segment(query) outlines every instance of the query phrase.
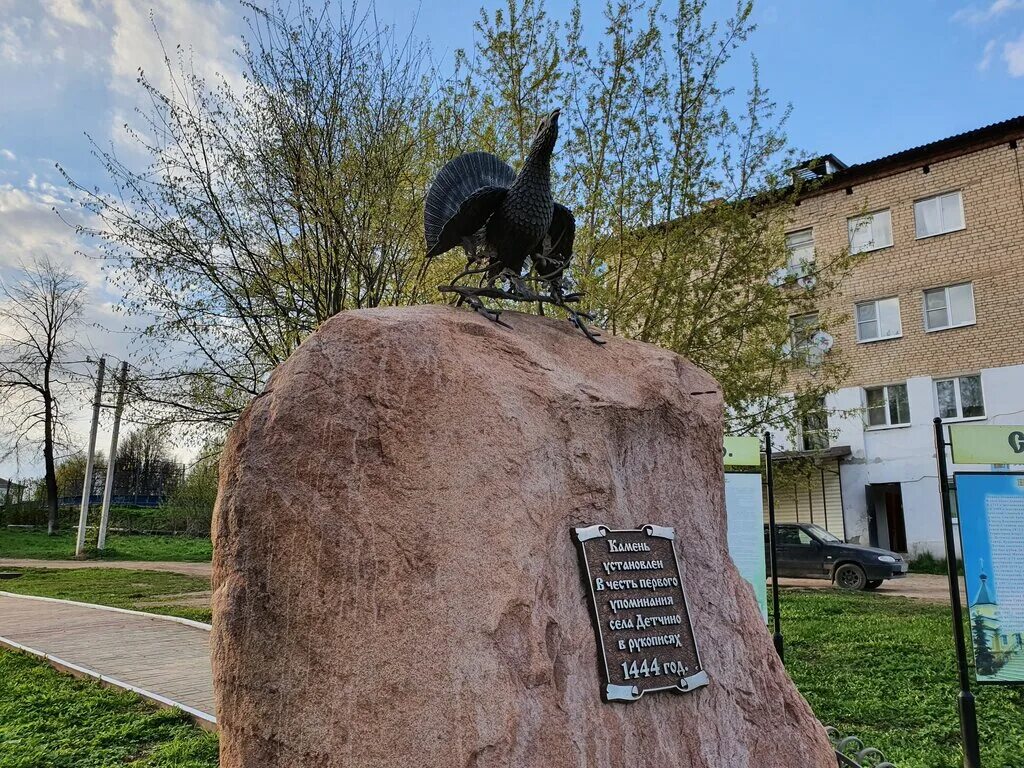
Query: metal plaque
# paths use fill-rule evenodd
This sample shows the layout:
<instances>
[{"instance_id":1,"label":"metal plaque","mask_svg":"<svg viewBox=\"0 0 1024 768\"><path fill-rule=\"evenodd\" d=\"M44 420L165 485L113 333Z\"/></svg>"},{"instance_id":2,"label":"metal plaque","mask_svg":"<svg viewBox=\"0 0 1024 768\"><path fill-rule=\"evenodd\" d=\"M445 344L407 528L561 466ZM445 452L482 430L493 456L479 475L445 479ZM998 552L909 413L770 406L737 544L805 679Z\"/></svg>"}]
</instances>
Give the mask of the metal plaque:
<instances>
[{"instance_id":1,"label":"metal plaque","mask_svg":"<svg viewBox=\"0 0 1024 768\"><path fill-rule=\"evenodd\" d=\"M590 597L605 685L602 696L605 701L634 701L653 691L686 692L705 685L710 681L702 666L694 637L674 544L674 528L647 525L635 530L612 530L601 524L574 529Z\"/></svg>"}]
</instances>

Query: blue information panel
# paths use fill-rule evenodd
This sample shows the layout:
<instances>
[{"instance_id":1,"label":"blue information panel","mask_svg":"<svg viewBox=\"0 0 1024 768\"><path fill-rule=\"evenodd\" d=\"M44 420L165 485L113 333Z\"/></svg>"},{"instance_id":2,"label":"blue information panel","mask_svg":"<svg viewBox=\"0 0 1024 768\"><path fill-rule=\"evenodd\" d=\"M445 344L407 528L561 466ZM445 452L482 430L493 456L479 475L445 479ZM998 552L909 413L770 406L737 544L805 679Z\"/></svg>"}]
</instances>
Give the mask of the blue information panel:
<instances>
[{"instance_id":1,"label":"blue information panel","mask_svg":"<svg viewBox=\"0 0 1024 768\"><path fill-rule=\"evenodd\" d=\"M727 535L729 552L740 574L752 587L764 620L767 624L767 602L764 521L762 499L762 479L760 473L725 473L725 497L727 517Z\"/></svg>"},{"instance_id":2,"label":"blue information panel","mask_svg":"<svg viewBox=\"0 0 1024 768\"><path fill-rule=\"evenodd\" d=\"M974 650L978 683L1024 683L1024 473L956 473L955 482L970 620L970 634Z\"/></svg>"}]
</instances>

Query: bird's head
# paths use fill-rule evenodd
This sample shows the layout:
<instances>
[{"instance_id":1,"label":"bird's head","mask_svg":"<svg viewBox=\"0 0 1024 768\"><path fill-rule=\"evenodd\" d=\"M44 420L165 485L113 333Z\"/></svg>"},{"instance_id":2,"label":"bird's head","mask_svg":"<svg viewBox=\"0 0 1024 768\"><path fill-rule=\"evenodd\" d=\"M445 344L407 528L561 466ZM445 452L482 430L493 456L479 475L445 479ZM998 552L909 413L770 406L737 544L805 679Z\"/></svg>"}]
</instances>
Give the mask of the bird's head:
<instances>
[{"instance_id":1,"label":"bird's head","mask_svg":"<svg viewBox=\"0 0 1024 768\"><path fill-rule=\"evenodd\" d=\"M561 109L556 108L546 117L540 121L530 150L530 155L539 159L546 159L551 157L558 135L558 121Z\"/></svg>"}]
</instances>

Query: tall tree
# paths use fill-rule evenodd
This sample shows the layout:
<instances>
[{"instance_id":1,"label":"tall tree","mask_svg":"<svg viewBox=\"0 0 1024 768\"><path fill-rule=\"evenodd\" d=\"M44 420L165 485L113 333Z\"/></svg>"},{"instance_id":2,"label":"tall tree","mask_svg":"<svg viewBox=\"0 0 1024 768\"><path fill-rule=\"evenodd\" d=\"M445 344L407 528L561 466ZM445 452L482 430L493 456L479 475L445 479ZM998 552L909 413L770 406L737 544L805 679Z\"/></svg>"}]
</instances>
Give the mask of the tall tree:
<instances>
[{"instance_id":1,"label":"tall tree","mask_svg":"<svg viewBox=\"0 0 1024 768\"><path fill-rule=\"evenodd\" d=\"M65 366L78 349L73 334L82 317L84 284L70 271L45 257L23 266L17 279L10 281L0 280L0 419L4 424L3 434L7 435L4 456L20 454L24 449L41 447L44 460L48 531L52 535L57 527L58 494L55 455L57 448L68 444L65 402L70 397L72 380Z\"/></svg>"},{"instance_id":2,"label":"tall tree","mask_svg":"<svg viewBox=\"0 0 1024 768\"><path fill-rule=\"evenodd\" d=\"M994 674L998 669L998 665L994 656L990 649L988 636L989 632L985 625L984 617L980 615L975 615L972 622L972 633L973 637L976 667L979 674L988 675Z\"/></svg>"},{"instance_id":3,"label":"tall tree","mask_svg":"<svg viewBox=\"0 0 1024 768\"><path fill-rule=\"evenodd\" d=\"M99 193L69 180L95 218L79 232L96 237L125 295L121 309L145 320L143 369L154 372L145 393L152 402L173 407L178 424L229 424L263 387L267 377L321 321L344 309L406 303L422 259L422 200L429 180L424 137L433 102L434 76L422 46L378 26L371 13L302 4L264 8L248 3L250 28L239 57L245 86L203 80L180 50L174 62L167 56L164 80L140 72L139 83L150 99L137 129L125 128L149 166L140 169L96 145L116 194Z\"/></svg>"},{"instance_id":4,"label":"tall tree","mask_svg":"<svg viewBox=\"0 0 1024 768\"><path fill-rule=\"evenodd\" d=\"M474 28L478 40L472 58L467 59L467 69L478 97L473 104L472 130L476 148L492 152L516 165L525 158L537 128L538 121L556 100L562 72L561 45L558 35L558 24L548 16L542 0L507 0L506 6L490 12L482 8Z\"/></svg>"},{"instance_id":5,"label":"tall tree","mask_svg":"<svg viewBox=\"0 0 1024 768\"><path fill-rule=\"evenodd\" d=\"M546 47L556 68L544 71L544 82L559 84L546 98L561 98L567 133L559 153L560 199L576 211L579 227L572 279L588 296L589 307L615 333L672 348L712 373L722 382L733 432L751 431L769 422L791 427L843 378L845 367L839 355L817 353L824 332L840 318L819 314L814 328L792 328L791 318L813 311L845 275L851 262L848 253L822 254L803 268L803 279L778 279L788 260L784 229L799 191L786 170L796 164L783 130L789 110L778 108L760 82L755 60L744 88L735 86L737 68L726 66L753 33L752 3L741 0L724 20L712 21L704 0L678 0L668 9L642 0L611 0L604 5L599 36L576 2L561 38ZM522 69L506 62L514 29L495 12L495 25L484 30L474 72L484 83L495 83ZM548 23L541 7L509 1L507 17L526 30ZM516 103L502 98L479 107L509 114L476 119L497 126L518 124Z\"/></svg>"},{"instance_id":6,"label":"tall tree","mask_svg":"<svg viewBox=\"0 0 1024 768\"><path fill-rule=\"evenodd\" d=\"M114 480L118 494L133 496L171 495L180 481L181 467L173 458L170 452L167 429L158 425L149 425L135 428L118 444Z\"/></svg>"},{"instance_id":7,"label":"tall tree","mask_svg":"<svg viewBox=\"0 0 1024 768\"><path fill-rule=\"evenodd\" d=\"M542 0L506 0L502 8L480 12L474 49L456 54L452 76L442 79L413 40L399 41L361 12L250 7L251 27L241 58L247 84L241 89L200 80L184 59L167 66L171 86L161 89L144 73L139 80L153 102L135 139L152 164L139 173L100 149L117 194L78 190L99 224L83 230L98 237L125 292L124 310L153 318L146 330L150 400L176 409L176 421L227 425L263 387L268 375L320 322L341 309L437 300L433 286L459 261L455 254L425 264L421 230L422 198L438 166L464 150L487 149L515 163L522 158L540 116L559 104L564 128L555 171L556 193L577 215L577 255L569 277L609 331L675 349L715 375L723 384L733 431L751 431L768 422L792 426L843 378L840 356L822 353L822 333L839 319L819 313L813 326L790 319L811 312L836 286L849 266L848 253L819 254L797 274L789 273L785 231L798 190L786 172L795 162L784 132L787 111L773 103L753 60L747 76L731 60L753 34L752 3L742 0L726 13L710 13L704 0L608 0L597 18L576 3L564 19L549 17Z\"/></svg>"}]
</instances>

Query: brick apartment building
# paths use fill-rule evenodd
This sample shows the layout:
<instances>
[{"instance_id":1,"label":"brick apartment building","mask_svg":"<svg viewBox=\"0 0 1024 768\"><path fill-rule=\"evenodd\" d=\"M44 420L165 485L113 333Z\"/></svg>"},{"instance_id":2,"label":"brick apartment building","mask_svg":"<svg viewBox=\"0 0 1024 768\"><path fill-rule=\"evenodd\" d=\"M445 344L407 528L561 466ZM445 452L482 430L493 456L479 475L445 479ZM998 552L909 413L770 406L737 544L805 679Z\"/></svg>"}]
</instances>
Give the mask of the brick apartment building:
<instances>
[{"instance_id":1,"label":"brick apartment building","mask_svg":"<svg viewBox=\"0 0 1024 768\"><path fill-rule=\"evenodd\" d=\"M861 257L828 306L849 316L832 334L832 343L850 365L850 375L824 405L828 416L808 419L796 438L777 435L787 449L781 460L803 457L806 470L778 495L779 520L814 521L846 539L911 552L943 552L932 418L999 424L1024 424L1024 168L1024 117L1019 117L847 168L831 154L803 167L803 173L820 177L796 207L789 235L791 276L800 276L806 262L849 247ZM813 327L815 316L792 317L794 329Z\"/></svg>"}]
</instances>

